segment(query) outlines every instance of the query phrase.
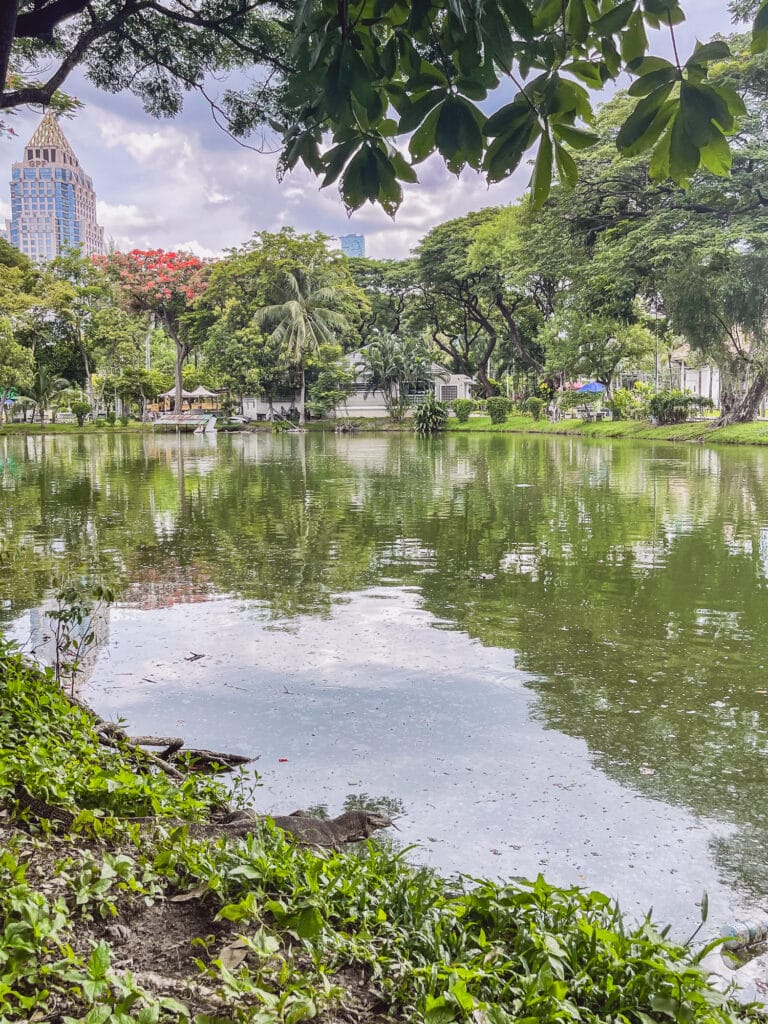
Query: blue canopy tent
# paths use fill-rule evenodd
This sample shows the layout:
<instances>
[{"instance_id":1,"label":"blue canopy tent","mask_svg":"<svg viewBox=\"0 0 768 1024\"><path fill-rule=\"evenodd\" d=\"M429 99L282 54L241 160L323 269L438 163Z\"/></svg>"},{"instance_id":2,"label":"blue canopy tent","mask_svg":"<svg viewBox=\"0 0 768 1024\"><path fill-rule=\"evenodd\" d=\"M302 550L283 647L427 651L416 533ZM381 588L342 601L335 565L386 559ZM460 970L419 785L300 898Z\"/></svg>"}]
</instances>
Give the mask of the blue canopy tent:
<instances>
[{"instance_id":1,"label":"blue canopy tent","mask_svg":"<svg viewBox=\"0 0 768 1024\"><path fill-rule=\"evenodd\" d=\"M606 390L603 384L593 381L584 385L577 390L577 393L588 394L586 393L593 394L602 393Z\"/></svg>"}]
</instances>

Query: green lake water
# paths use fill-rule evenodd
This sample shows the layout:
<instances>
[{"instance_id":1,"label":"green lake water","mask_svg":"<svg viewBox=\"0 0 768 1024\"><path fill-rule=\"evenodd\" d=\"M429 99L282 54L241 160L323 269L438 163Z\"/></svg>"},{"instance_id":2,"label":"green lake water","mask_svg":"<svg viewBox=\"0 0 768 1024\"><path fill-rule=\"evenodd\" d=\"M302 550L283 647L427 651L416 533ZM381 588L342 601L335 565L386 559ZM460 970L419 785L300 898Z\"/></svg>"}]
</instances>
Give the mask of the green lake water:
<instances>
[{"instance_id":1,"label":"green lake water","mask_svg":"<svg viewBox=\"0 0 768 1024\"><path fill-rule=\"evenodd\" d=\"M551 437L454 436L425 442L406 435L247 436L60 436L0 438L0 520L6 544L0 586L3 622L23 642L41 645L51 573L99 572L119 582L121 598L98 627L103 644L82 694L106 717L123 716L134 733L182 734L194 745L259 754L256 805L274 813L322 804L336 814L349 799L384 798L400 810L400 841L419 844L410 856L444 871L503 877L543 873L551 882L601 888L618 897L630 915L652 908L680 934L695 927L702 890L710 893L710 933L733 918L761 916L768 907L768 452Z\"/></svg>"}]
</instances>

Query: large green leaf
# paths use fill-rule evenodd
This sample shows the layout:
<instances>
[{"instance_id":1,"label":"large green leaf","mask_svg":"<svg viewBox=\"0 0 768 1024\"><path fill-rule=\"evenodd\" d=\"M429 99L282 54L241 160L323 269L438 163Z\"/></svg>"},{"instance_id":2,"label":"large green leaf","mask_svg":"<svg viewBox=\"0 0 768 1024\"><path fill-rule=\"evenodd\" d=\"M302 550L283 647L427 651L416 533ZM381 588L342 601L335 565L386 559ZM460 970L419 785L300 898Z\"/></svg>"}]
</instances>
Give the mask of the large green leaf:
<instances>
[{"instance_id":1,"label":"large green leaf","mask_svg":"<svg viewBox=\"0 0 768 1024\"><path fill-rule=\"evenodd\" d=\"M540 132L540 127L532 111L525 122L495 139L488 148L483 165L489 182L493 183L505 179L518 167L525 152L532 144Z\"/></svg>"},{"instance_id":2,"label":"large green leaf","mask_svg":"<svg viewBox=\"0 0 768 1024\"><path fill-rule=\"evenodd\" d=\"M756 16L753 27L752 46L753 53L760 53L768 49L768 0L763 0Z\"/></svg>"},{"instance_id":3,"label":"large green leaf","mask_svg":"<svg viewBox=\"0 0 768 1024\"><path fill-rule=\"evenodd\" d=\"M592 147L600 141L600 137L595 133L575 126L553 122L551 126L554 134L575 149L580 150L586 149Z\"/></svg>"},{"instance_id":4,"label":"large green leaf","mask_svg":"<svg viewBox=\"0 0 768 1024\"><path fill-rule=\"evenodd\" d=\"M547 200L551 191L553 162L553 146L549 133L545 132L542 135L538 153L536 159L531 181L533 205L539 209Z\"/></svg>"},{"instance_id":5,"label":"large green leaf","mask_svg":"<svg viewBox=\"0 0 768 1024\"><path fill-rule=\"evenodd\" d=\"M560 181L566 188L571 189L576 185L579 175L577 166L575 160L571 155L559 142L555 141L554 146L555 160Z\"/></svg>"},{"instance_id":6,"label":"large green leaf","mask_svg":"<svg viewBox=\"0 0 768 1024\"><path fill-rule=\"evenodd\" d=\"M400 133L407 133L413 131L422 123L429 112L440 102L445 98L445 92L441 89L433 89L409 104L402 112L398 127Z\"/></svg>"},{"instance_id":7,"label":"large green leaf","mask_svg":"<svg viewBox=\"0 0 768 1024\"><path fill-rule=\"evenodd\" d=\"M688 133L688 124L682 107L676 114L671 127L669 162L670 176L679 183L685 183L695 172L700 164L699 149Z\"/></svg>"},{"instance_id":8,"label":"large green leaf","mask_svg":"<svg viewBox=\"0 0 768 1024\"><path fill-rule=\"evenodd\" d=\"M483 147L483 139L481 126L486 120L476 107L463 97L450 95L441 106L435 129L435 144L450 171L458 174L466 164L479 168L482 159Z\"/></svg>"},{"instance_id":9,"label":"large green leaf","mask_svg":"<svg viewBox=\"0 0 768 1024\"><path fill-rule=\"evenodd\" d=\"M592 26L595 33L602 36L610 36L624 29L628 24L636 8L636 0L627 0L608 11L596 20Z\"/></svg>"},{"instance_id":10,"label":"large green leaf","mask_svg":"<svg viewBox=\"0 0 768 1024\"><path fill-rule=\"evenodd\" d=\"M669 119L665 114L665 105L673 87L673 82L660 87L639 102L620 130L617 139L617 147L624 156L638 155L650 147L659 137Z\"/></svg>"}]
</instances>

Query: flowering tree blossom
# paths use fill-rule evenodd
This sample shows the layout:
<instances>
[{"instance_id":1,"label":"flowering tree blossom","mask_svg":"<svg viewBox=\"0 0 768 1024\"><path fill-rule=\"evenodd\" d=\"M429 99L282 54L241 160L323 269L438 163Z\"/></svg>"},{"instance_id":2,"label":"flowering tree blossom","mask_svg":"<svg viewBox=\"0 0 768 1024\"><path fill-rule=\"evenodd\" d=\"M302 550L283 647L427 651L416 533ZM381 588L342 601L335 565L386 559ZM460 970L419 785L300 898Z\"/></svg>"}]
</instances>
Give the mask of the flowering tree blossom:
<instances>
[{"instance_id":1,"label":"flowering tree blossom","mask_svg":"<svg viewBox=\"0 0 768 1024\"><path fill-rule=\"evenodd\" d=\"M152 315L174 342L176 349L175 380L175 411L180 412L182 399L182 368L194 344L185 329L184 318L197 298L203 294L207 286L209 266L204 260L186 252L167 252L161 249L147 250L135 249L127 253L114 252L105 257L96 257L114 277L130 312L146 312Z\"/></svg>"}]
</instances>

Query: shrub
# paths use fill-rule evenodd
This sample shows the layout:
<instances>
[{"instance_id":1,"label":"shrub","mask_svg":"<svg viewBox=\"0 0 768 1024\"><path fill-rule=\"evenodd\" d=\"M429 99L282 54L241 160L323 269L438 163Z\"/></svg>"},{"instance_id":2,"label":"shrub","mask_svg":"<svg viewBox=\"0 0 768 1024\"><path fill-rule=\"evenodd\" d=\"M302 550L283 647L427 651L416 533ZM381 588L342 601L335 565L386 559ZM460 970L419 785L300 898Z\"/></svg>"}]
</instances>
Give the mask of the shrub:
<instances>
[{"instance_id":1,"label":"shrub","mask_svg":"<svg viewBox=\"0 0 768 1024\"><path fill-rule=\"evenodd\" d=\"M456 399L450 404L457 419L460 423L465 423L468 421L470 414L475 408L475 402L470 399Z\"/></svg>"},{"instance_id":2,"label":"shrub","mask_svg":"<svg viewBox=\"0 0 768 1024\"><path fill-rule=\"evenodd\" d=\"M127 426L130 420L130 416L126 414L122 414L119 418L122 426Z\"/></svg>"},{"instance_id":3,"label":"shrub","mask_svg":"<svg viewBox=\"0 0 768 1024\"><path fill-rule=\"evenodd\" d=\"M713 407L711 399L705 397L683 392L679 390L661 391L648 401L648 415L661 425L684 423L690 416L693 409L700 410Z\"/></svg>"},{"instance_id":4,"label":"shrub","mask_svg":"<svg viewBox=\"0 0 768 1024\"><path fill-rule=\"evenodd\" d=\"M76 418L79 427L83 427L86 417L91 413L92 408L89 402L83 399L79 399L70 403L70 409L72 413Z\"/></svg>"},{"instance_id":5,"label":"shrub","mask_svg":"<svg viewBox=\"0 0 768 1024\"><path fill-rule=\"evenodd\" d=\"M109 426L114 426L116 422L116 415L114 411L109 411L106 416L106 421Z\"/></svg>"},{"instance_id":6,"label":"shrub","mask_svg":"<svg viewBox=\"0 0 768 1024\"><path fill-rule=\"evenodd\" d=\"M614 420L625 420L630 418L633 408L636 404L635 397L628 389L620 388L614 391L611 399L606 404L611 413Z\"/></svg>"},{"instance_id":7,"label":"shrub","mask_svg":"<svg viewBox=\"0 0 768 1024\"><path fill-rule=\"evenodd\" d=\"M417 433L424 436L443 429L448 417L448 404L435 399L433 395L429 397L417 407L414 416L414 425Z\"/></svg>"},{"instance_id":8,"label":"shrub","mask_svg":"<svg viewBox=\"0 0 768 1024\"><path fill-rule=\"evenodd\" d=\"M531 396L524 402L524 410L530 414L535 421L539 421L541 418L546 405L544 399L535 396Z\"/></svg>"},{"instance_id":9,"label":"shrub","mask_svg":"<svg viewBox=\"0 0 768 1024\"><path fill-rule=\"evenodd\" d=\"M512 404L506 397L493 397L486 400L486 406L488 414L493 424L501 424L506 422L512 408Z\"/></svg>"}]
</instances>

